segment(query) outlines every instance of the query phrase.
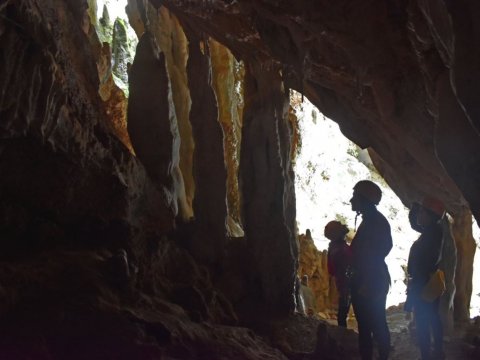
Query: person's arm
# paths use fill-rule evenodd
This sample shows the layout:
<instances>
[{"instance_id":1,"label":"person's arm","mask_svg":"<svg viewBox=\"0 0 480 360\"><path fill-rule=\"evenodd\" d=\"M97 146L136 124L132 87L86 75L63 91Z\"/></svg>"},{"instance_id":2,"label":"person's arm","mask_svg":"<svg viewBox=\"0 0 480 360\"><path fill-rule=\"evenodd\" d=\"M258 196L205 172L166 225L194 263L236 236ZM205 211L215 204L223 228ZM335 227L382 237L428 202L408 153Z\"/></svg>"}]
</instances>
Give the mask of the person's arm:
<instances>
[{"instance_id":1,"label":"person's arm","mask_svg":"<svg viewBox=\"0 0 480 360\"><path fill-rule=\"evenodd\" d=\"M329 249L328 253L327 254L327 266L328 272L330 276L334 276L335 272L335 268L332 256L332 250Z\"/></svg>"},{"instance_id":2,"label":"person's arm","mask_svg":"<svg viewBox=\"0 0 480 360\"><path fill-rule=\"evenodd\" d=\"M437 267L441 259L442 253L443 239L443 235L442 230L440 226L435 226L432 231L427 234L427 244L428 248L425 248L424 254L424 258L422 264L422 268L427 276L434 271Z\"/></svg>"}]
</instances>

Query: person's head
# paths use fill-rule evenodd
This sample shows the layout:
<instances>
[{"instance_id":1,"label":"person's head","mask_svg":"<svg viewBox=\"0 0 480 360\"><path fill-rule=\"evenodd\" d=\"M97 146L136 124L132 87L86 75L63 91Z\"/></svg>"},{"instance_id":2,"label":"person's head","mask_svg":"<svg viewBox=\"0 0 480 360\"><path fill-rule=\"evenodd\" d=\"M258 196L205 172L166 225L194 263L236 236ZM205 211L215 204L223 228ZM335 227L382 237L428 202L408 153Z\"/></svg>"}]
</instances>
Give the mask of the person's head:
<instances>
[{"instance_id":1,"label":"person's head","mask_svg":"<svg viewBox=\"0 0 480 360\"><path fill-rule=\"evenodd\" d=\"M347 226L338 221L331 221L325 226L324 231L324 236L331 241L344 240L345 236L348 232L349 230Z\"/></svg>"},{"instance_id":2,"label":"person's head","mask_svg":"<svg viewBox=\"0 0 480 360\"><path fill-rule=\"evenodd\" d=\"M440 220L444 216L445 212L445 206L442 201L434 197L430 196L426 196L423 200L421 205L418 211L417 218L417 223L421 226L425 227Z\"/></svg>"},{"instance_id":3,"label":"person's head","mask_svg":"<svg viewBox=\"0 0 480 360\"><path fill-rule=\"evenodd\" d=\"M368 180L363 180L358 182L357 182L353 189L353 195L350 201L352 208L352 210L358 213L362 213L378 205L382 197L382 192L379 186L373 182Z\"/></svg>"},{"instance_id":4,"label":"person's head","mask_svg":"<svg viewBox=\"0 0 480 360\"><path fill-rule=\"evenodd\" d=\"M308 286L308 275L304 274L302 277L301 283L306 286Z\"/></svg>"}]
</instances>

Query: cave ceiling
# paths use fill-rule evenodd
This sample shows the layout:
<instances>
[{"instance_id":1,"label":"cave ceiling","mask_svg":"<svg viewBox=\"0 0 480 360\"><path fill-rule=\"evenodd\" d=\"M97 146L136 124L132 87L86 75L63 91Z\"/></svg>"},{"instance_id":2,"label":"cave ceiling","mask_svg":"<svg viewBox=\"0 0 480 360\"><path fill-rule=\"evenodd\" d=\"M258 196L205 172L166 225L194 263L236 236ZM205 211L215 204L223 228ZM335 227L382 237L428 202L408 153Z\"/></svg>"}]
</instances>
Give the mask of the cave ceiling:
<instances>
[{"instance_id":1,"label":"cave ceiling","mask_svg":"<svg viewBox=\"0 0 480 360\"><path fill-rule=\"evenodd\" d=\"M249 63L255 62L267 67L277 67L287 86L304 94L327 116L337 122L345 135L363 148L368 148L375 165L407 206L413 201L419 200L427 193L434 193L445 201L450 212L455 213L468 206L479 220L480 198L477 185L480 173L478 100L478 51L473 45L479 41L479 32L474 20L480 13L478 4L473 1L420 0L412 1L391 0L345 1L305 1L254 0L220 1L149 0L156 7L164 5L177 15L184 25L214 38L228 47L237 58Z\"/></svg>"}]
</instances>

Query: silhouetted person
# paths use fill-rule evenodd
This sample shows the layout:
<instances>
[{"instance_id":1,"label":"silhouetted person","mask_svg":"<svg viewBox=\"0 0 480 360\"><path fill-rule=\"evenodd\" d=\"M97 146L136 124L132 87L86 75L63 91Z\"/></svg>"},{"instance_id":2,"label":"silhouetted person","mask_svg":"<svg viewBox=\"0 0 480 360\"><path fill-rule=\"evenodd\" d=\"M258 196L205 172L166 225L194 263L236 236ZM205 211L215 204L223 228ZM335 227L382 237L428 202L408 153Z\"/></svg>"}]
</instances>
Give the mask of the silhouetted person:
<instances>
[{"instance_id":1,"label":"silhouetted person","mask_svg":"<svg viewBox=\"0 0 480 360\"><path fill-rule=\"evenodd\" d=\"M352 255L352 269L351 288L352 304L358 324L359 338L359 349L362 360L371 360L373 353L373 340L377 342L379 353L379 359L383 360L388 359L390 348L390 335L385 314L386 298L390 284L390 277L385 259L392 247L392 241L390 225L386 219L376 208L382 197L381 189L374 183L364 179L355 185L351 202L352 210L362 215L362 221L354 238L351 245Z\"/></svg>"},{"instance_id":2,"label":"silhouetted person","mask_svg":"<svg viewBox=\"0 0 480 360\"><path fill-rule=\"evenodd\" d=\"M444 334L451 335L453 332L453 324L454 298L456 290L455 281L455 275L457 260L457 250L454 237L452 231L450 221L446 215L441 218L439 222L442 230L442 255L439 263L438 268L444 272L445 278L446 292L440 297L439 312L443 327ZM417 223L418 210L422 206L418 203L413 203L409 215L410 224L413 229L421 233L424 228Z\"/></svg>"},{"instance_id":3,"label":"silhouetted person","mask_svg":"<svg viewBox=\"0 0 480 360\"><path fill-rule=\"evenodd\" d=\"M331 240L328 248L327 265L329 274L334 277L337 290L339 296L338 301L338 305L337 318L338 326L347 327L347 318L351 303L349 283L347 276L347 268L349 268L351 263L351 250L349 246L346 242L345 237L349 230L347 227L338 221L331 221L325 226L324 233L325 237Z\"/></svg>"},{"instance_id":4,"label":"silhouetted person","mask_svg":"<svg viewBox=\"0 0 480 360\"><path fill-rule=\"evenodd\" d=\"M443 242L442 238L443 236L440 220L444 216L445 208L441 201L432 197L426 197L423 201L421 206L416 205L412 206L412 210L410 214L410 220L414 229L421 232L421 236L413 244L410 250L408 261L408 266L409 282L407 290L407 299L405 305L405 310L409 312L414 311L417 337L422 360L434 359L440 359L444 357L443 350L443 332L439 312L439 306L440 296L432 302L425 300L422 296L422 291L432 275L438 268L441 259ZM433 355L431 351L431 335L433 335L434 343ZM416 211L416 225L412 218Z\"/></svg>"}]
</instances>

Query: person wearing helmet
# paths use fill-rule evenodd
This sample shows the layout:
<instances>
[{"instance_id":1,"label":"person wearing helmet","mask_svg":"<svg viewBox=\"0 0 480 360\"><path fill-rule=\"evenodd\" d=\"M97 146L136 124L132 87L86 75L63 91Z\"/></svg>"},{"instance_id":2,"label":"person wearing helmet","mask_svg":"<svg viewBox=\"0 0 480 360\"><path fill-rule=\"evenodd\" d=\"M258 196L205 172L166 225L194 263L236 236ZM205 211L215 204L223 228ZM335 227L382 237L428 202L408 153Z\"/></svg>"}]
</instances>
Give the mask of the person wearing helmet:
<instances>
[{"instance_id":1,"label":"person wearing helmet","mask_svg":"<svg viewBox=\"0 0 480 360\"><path fill-rule=\"evenodd\" d=\"M411 224L414 229L421 232L419 239L415 241L411 247L408 260L408 268L409 279L405 309L408 312L414 311L418 343L420 350L422 360L427 360L432 358L439 359L444 358L443 345L443 332L439 310L440 296L432 302L424 300L421 295L423 289L429 280L431 276L438 268L442 257L443 235L442 229L440 221L443 217L445 212L445 208L442 202L435 198L427 196L423 201L421 206L412 206L410 217L411 222L413 223L412 214L416 214L416 224ZM430 343L431 335L433 335L434 343L433 353L431 353Z\"/></svg>"},{"instance_id":2,"label":"person wearing helmet","mask_svg":"<svg viewBox=\"0 0 480 360\"><path fill-rule=\"evenodd\" d=\"M380 202L382 195L381 189L374 183L368 180L358 181L353 190L353 195L350 201L352 209L358 215L362 214L362 221L351 244L352 260L351 295L354 312L358 323L359 341L359 349L362 360L371 360L373 355L373 339L378 344L379 359L383 360L388 359L390 348L390 335L387 323L385 310L386 304L386 298L390 284L390 277L385 259L393 247L390 225L386 218L377 210L376 206Z\"/></svg>"},{"instance_id":3,"label":"person wearing helmet","mask_svg":"<svg viewBox=\"0 0 480 360\"><path fill-rule=\"evenodd\" d=\"M325 237L330 240L327 255L327 265L329 274L334 277L337 290L339 296L338 303L337 320L338 326L347 327L347 318L350 306L350 294L349 285L346 273L351 261L350 246L345 242L345 237L349 230L345 225L338 221L331 221L325 226L324 233Z\"/></svg>"}]
</instances>

